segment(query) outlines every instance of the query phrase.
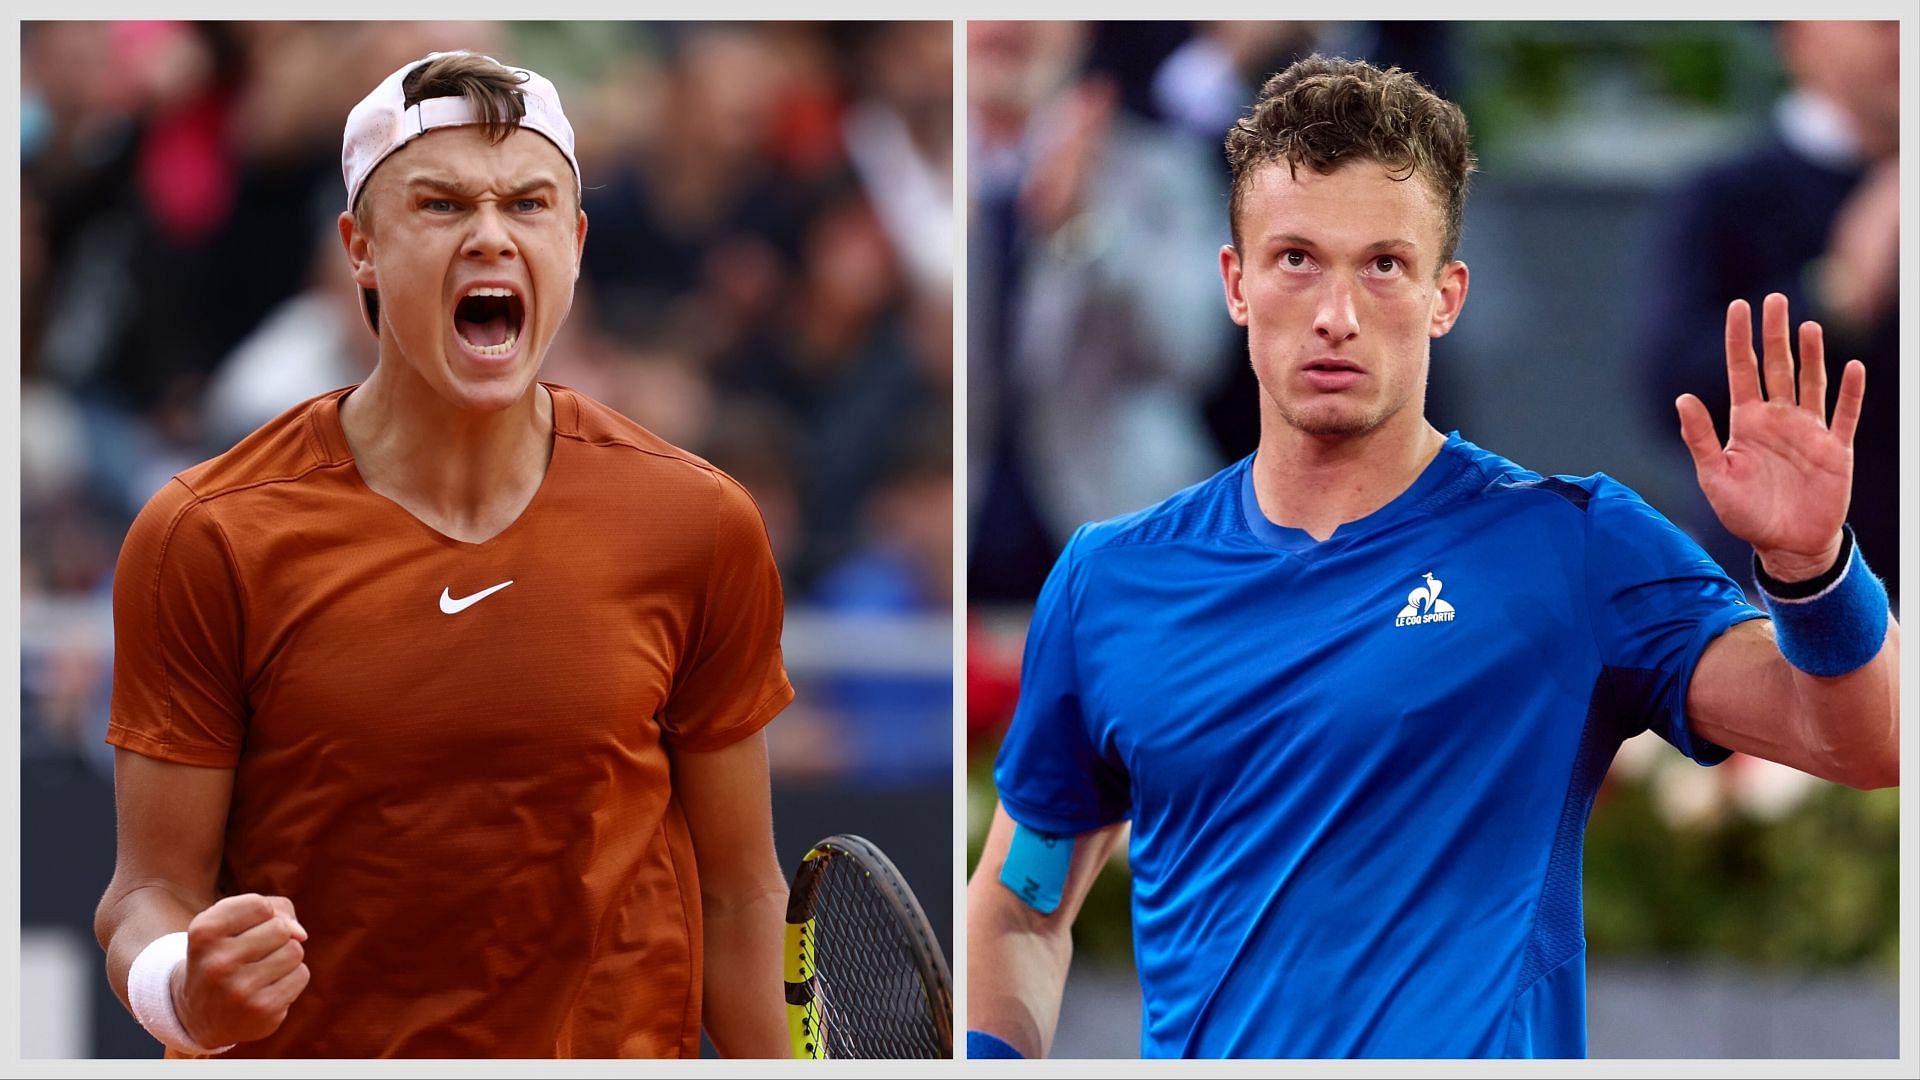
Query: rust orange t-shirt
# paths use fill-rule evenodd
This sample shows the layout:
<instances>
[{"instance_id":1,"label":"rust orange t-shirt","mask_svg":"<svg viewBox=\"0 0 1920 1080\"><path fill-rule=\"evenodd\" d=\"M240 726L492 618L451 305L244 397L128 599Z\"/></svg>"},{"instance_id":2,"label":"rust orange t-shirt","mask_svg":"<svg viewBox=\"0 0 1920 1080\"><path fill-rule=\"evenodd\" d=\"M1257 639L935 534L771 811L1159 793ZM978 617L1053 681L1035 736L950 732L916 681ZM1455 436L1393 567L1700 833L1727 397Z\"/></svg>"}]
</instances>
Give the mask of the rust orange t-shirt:
<instances>
[{"instance_id":1,"label":"rust orange t-shirt","mask_svg":"<svg viewBox=\"0 0 1920 1080\"><path fill-rule=\"evenodd\" d=\"M337 419L343 389L298 406L217 458L178 475L141 512L122 547L114 588L116 649L109 743L156 759L236 770L218 889L288 896L306 930L311 982L275 1034L230 1053L283 1056L697 1056L700 1025L702 910L689 833L670 786L669 750L715 750L756 732L793 698L781 658L782 593L763 522L749 494L720 471L577 392L551 385L555 432L549 470L531 503L509 528L484 544L450 540L364 484Z\"/></svg>"}]
</instances>

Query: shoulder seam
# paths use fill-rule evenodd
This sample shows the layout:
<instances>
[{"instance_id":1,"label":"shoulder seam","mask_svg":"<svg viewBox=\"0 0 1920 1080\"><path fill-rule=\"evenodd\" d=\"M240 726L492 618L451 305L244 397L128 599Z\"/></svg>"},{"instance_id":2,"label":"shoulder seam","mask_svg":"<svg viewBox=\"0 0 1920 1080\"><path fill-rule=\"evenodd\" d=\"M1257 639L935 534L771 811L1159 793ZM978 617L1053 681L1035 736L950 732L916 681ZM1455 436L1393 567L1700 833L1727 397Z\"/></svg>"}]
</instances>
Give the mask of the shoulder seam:
<instances>
[{"instance_id":1,"label":"shoulder seam","mask_svg":"<svg viewBox=\"0 0 1920 1080\"><path fill-rule=\"evenodd\" d=\"M168 482L178 482L193 498L178 509L167 524L150 582L151 597L150 606L155 622L150 630L155 640L159 639L160 584L174 538L188 516L197 509L205 511L218 539L227 562L229 576L241 592L244 618L245 594L235 567L233 552L222 528L213 517L208 501L177 475ZM176 734L173 713L175 705L173 665L163 651L161 665L166 715L161 719L165 737L154 741L163 747L170 748L179 744Z\"/></svg>"},{"instance_id":2,"label":"shoulder seam","mask_svg":"<svg viewBox=\"0 0 1920 1080\"><path fill-rule=\"evenodd\" d=\"M714 586L713 574L718 562L718 536L720 529L721 505L721 487L714 470L704 470L712 481L712 500L709 512L709 543L708 562L698 600L699 610L696 618L690 621L696 629L694 640L688 644L681 661L700 655L704 640L711 628L710 623ZM668 703L672 702L673 687L669 686Z\"/></svg>"},{"instance_id":3,"label":"shoulder seam","mask_svg":"<svg viewBox=\"0 0 1920 1080\"><path fill-rule=\"evenodd\" d=\"M258 479L220 487L216 490L202 492L194 488L183 475L176 475L173 479L180 481L198 501L207 502L268 485L299 482L318 470L337 468L351 464L351 460L333 462L323 461L314 462L297 472Z\"/></svg>"},{"instance_id":4,"label":"shoulder seam","mask_svg":"<svg viewBox=\"0 0 1920 1080\"><path fill-rule=\"evenodd\" d=\"M160 607L160 586L167 557L178 529L188 515L203 504L192 488L177 476L168 482L178 482L193 498L177 510L168 524L160 546L159 556L155 561L149 584L150 595L149 610L153 621L149 631L155 641L161 640L158 618ZM162 679L165 690L165 713L162 722L166 736L161 745L171 745L174 740L174 694L172 662L162 649Z\"/></svg>"},{"instance_id":5,"label":"shoulder seam","mask_svg":"<svg viewBox=\"0 0 1920 1080\"><path fill-rule=\"evenodd\" d=\"M578 431L562 432L556 430L556 436L566 438L585 446L622 448L652 457L676 462L705 473L723 473L720 469L709 462L705 462L683 451L671 453L643 446L622 438L591 438Z\"/></svg>"},{"instance_id":6,"label":"shoulder seam","mask_svg":"<svg viewBox=\"0 0 1920 1080\"><path fill-rule=\"evenodd\" d=\"M327 458L325 450L325 442L318 429L317 409L309 407L302 418L304 422L302 426L308 448L317 462L325 462Z\"/></svg>"}]
</instances>

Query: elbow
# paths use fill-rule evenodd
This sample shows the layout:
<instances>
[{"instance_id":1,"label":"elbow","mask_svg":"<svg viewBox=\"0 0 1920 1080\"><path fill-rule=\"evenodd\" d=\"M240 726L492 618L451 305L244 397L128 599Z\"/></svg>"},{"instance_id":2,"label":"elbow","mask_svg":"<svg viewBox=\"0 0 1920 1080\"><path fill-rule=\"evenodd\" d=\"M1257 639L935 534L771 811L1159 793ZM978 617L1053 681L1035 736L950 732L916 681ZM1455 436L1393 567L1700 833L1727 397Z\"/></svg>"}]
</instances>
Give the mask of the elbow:
<instances>
[{"instance_id":1,"label":"elbow","mask_svg":"<svg viewBox=\"0 0 1920 1080\"><path fill-rule=\"evenodd\" d=\"M93 928L96 940L104 952L109 950L112 936L113 922L110 916L112 894L110 890L101 900L96 907L93 920Z\"/></svg>"},{"instance_id":2,"label":"elbow","mask_svg":"<svg viewBox=\"0 0 1920 1080\"><path fill-rule=\"evenodd\" d=\"M117 877L108 884L94 911L93 926L96 939L103 951L110 951L112 939L123 917L122 909L127 896Z\"/></svg>"},{"instance_id":3,"label":"elbow","mask_svg":"<svg viewBox=\"0 0 1920 1080\"><path fill-rule=\"evenodd\" d=\"M970 937L997 943L1018 941L1022 950L1035 958L1045 958L1063 971L1070 962L1073 949L1070 919L1060 912L1043 913L1025 903L996 880L976 875L968 889L968 925Z\"/></svg>"}]
</instances>

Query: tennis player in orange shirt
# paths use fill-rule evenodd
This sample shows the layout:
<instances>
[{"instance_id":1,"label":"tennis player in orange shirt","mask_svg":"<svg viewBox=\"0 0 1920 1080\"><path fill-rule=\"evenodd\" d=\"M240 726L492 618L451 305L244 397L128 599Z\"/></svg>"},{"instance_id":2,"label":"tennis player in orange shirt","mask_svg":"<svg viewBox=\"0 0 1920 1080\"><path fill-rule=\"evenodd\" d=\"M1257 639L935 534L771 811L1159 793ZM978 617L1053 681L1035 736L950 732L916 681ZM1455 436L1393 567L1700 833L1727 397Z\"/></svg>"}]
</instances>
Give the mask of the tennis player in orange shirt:
<instances>
[{"instance_id":1,"label":"tennis player in orange shirt","mask_svg":"<svg viewBox=\"0 0 1920 1080\"><path fill-rule=\"evenodd\" d=\"M587 232L572 132L550 81L470 53L436 54L393 73L349 115L342 158L349 201L339 231L381 353L368 381L300 404L219 457L175 476L140 513L123 546L115 581L116 660L109 741L116 746L117 869L96 916L112 985L172 1056L695 1056L702 1028L727 1056L786 1055L779 953L786 887L774 853L764 725L793 698L779 650L783 597L764 527L753 501L730 477L583 395L535 380L546 350L568 313Z\"/></svg>"}]
</instances>

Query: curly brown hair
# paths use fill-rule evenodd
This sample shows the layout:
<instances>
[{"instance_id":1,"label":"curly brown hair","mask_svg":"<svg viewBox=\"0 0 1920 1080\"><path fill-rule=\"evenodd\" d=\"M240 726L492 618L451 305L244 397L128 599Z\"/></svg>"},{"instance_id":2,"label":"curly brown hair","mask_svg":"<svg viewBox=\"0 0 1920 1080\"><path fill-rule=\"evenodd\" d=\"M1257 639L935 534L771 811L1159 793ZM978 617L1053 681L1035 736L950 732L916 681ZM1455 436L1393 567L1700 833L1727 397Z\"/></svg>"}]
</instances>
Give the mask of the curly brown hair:
<instances>
[{"instance_id":1,"label":"curly brown hair","mask_svg":"<svg viewBox=\"0 0 1920 1080\"><path fill-rule=\"evenodd\" d=\"M1241 246L1239 218L1245 191L1262 166L1284 160L1292 173L1303 164L1324 175L1352 161L1377 161L1398 181L1422 174L1445 214L1440 268L1450 262L1460 239L1468 181L1476 166L1464 112L1397 67L1382 70L1365 62L1315 55L1299 61L1267 80L1249 113L1237 121L1224 142L1231 175L1230 220L1236 249Z\"/></svg>"}]
</instances>

